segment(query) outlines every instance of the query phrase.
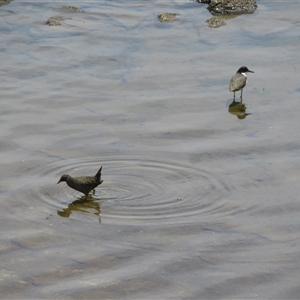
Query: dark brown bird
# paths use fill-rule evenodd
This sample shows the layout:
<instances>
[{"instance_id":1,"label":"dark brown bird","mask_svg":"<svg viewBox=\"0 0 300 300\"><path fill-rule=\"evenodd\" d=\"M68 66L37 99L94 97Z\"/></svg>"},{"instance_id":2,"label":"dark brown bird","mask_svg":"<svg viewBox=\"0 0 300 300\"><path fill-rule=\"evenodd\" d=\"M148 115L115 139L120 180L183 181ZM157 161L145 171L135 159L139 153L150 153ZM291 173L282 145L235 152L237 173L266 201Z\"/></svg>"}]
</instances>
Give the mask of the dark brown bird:
<instances>
[{"instance_id":1,"label":"dark brown bird","mask_svg":"<svg viewBox=\"0 0 300 300\"><path fill-rule=\"evenodd\" d=\"M60 179L57 184L64 181L66 182L68 186L86 195L86 196L92 191L93 194L95 194L95 188L103 182L103 180L101 180L101 176L102 166L101 167L95 176L88 176L74 177L74 178L67 174L62 175Z\"/></svg>"},{"instance_id":2,"label":"dark brown bird","mask_svg":"<svg viewBox=\"0 0 300 300\"><path fill-rule=\"evenodd\" d=\"M235 97L235 92L241 90L241 94L240 98L242 99L242 94L244 86L245 87L247 79L247 77L246 73L249 72L254 73L254 72L250 70L245 66L241 66L243 67L240 67L236 74L232 77L230 83L229 88L230 92L234 92L234 99Z\"/></svg>"}]
</instances>

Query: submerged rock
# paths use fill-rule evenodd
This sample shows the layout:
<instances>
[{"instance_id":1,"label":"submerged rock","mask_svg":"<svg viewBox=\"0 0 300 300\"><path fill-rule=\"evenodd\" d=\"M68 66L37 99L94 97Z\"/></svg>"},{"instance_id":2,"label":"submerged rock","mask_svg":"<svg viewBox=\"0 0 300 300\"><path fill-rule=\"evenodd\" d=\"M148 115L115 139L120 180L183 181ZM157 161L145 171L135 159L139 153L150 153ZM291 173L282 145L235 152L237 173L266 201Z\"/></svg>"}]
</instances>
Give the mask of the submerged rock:
<instances>
[{"instance_id":1,"label":"submerged rock","mask_svg":"<svg viewBox=\"0 0 300 300\"><path fill-rule=\"evenodd\" d=\"M157 16L160 22L174 22L172 21L176 20L176 17L179 15L175 13L160 13L162 14L158 14Z\"/></svg>"},{"instance_id":2,"label":"submerged rock","mask_svg":"<svg viewBox=\"0 0 300 300\"><path fill-rule=\"evenodd\" d=\"M211 14L215 15L238 14L253 14L257 7L256 1L254 0L211 0L209 5L207 9L209 10Z\"/></svg>"},{"instance_id":3,"label":"submerged rock","mask_svg":"<svg viewBox=\"0 0 300 300\"><path fill-rule=\"evenodd\" d=\"M10 3L10 2L14 0L0 0L0 6L6 5Z\"/></svg>"},{"instance_id":4,"label":"submerged rock","mask_svg":"<svg viewBox=\"0 0 300 300\"><path fill-rule=\"evenodd\" d=\"M54 26L61 25L63 20L66 20L66 18L64 18L57 16L53 16L55 17L51 17L47 20L46 24L50 26Z\"/></svg>"},{"instance_id":5,"label":"submerged rock","mask_svg":"<svg viewBox=\"0 0 300 300\"><path fill-rule=\"evenodd\" d=\"M65 19L61 17L51 17L47 20L46 24L50 26L54 26L61 25L63 20Z\"/></svg>"},{"instance_id":6,"label":"submerged rock","mask_svg":"<svg viewBox=\"0 0 300 300\"><path fill-rule=\"evenodd\" d=\"M222 19L216 16L215 16L211 18L206 20L205 22L208 23L208 27L213 28L218 28L224 25L226 25L226 22Z\"/></svg>"},{"instance_id":7,"label":"submerged rock","mask_svg":"<svg viewBox=\"0 0 300 300\"><path fill-rule=\"evenodd\" d=\"M62 6L62 9L66 10L70 12L83 12L83 10L78 8L79 7L73 6L69 5L71 6Z\"/></svg>"}]
</instances>

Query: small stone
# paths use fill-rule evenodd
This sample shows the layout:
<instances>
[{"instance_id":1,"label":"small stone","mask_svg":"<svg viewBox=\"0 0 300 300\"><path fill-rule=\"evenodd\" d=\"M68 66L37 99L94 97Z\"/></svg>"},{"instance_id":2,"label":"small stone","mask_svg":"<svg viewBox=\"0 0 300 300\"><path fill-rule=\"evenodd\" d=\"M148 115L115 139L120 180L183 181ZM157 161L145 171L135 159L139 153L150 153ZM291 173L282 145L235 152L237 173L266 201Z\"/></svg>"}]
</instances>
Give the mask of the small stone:
<instances>
[{"instance_id":1,"label":"small stone","mask_svg":"<svg viewBox=\"0 0 300 300\"><path fill-rule=\"evenodd\" d=\"M47 20L46 24L50 26L54 26L61 25L63 20L64 20L66 19L58 16L53 16L55 17L51 17Z\"/></svg>"},{"instance_id":2,"label":"small stone","mask_svg":"<svg viewBox=\"0 0 300 300\"><path fill-rule=\"evenodd\" d=\"M205 22L208 23L208 27L213 28L218 28L222 26L226 25L226 22L222 19L218 17L215 17L215 16L211 18L206 20Z\"/></svg>"},{"instance_id":3,"label":"small stone","mask_svg":"<svg viewBox=\"0 0 300 300\"><path fill-rule=\"evenodd\" d=\"M175 13L160 13L162 14L158 14L157 16L160 22L174 22L172 21L176 20L176 17L179 15Z\"/></svg>"},{"instance_id":4,"label":"small stone","mask_svg":"<svg viewBox=\"0 0 300 300\"><path fill-rule=\"evenodd\" d=\"M72 12L83 12L83 10L78 8L79 7L73 6L69 5L71 6L62 6L62 8Z\"/></svg>"},{"instance_id":5,"label":"small stone","mask_svg":"<svg viewBox=\"0 0 300 300\"><path fill-rule=\"evenodd\" d=\"M7 5L12 1L14 0L0 0L0 6Z\"/></svg>"}]
</instances>

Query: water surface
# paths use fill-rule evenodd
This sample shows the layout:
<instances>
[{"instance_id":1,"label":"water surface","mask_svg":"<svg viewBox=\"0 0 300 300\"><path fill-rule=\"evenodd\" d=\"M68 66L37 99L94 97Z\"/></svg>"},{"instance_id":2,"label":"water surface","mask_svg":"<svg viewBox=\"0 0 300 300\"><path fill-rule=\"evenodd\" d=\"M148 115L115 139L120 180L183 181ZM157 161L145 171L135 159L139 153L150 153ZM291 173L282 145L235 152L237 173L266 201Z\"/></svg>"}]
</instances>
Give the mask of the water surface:
<instances>
[{"instance_id":1,"label":"water surface","mask_svg":"<svg viewBox=\"0 0 300 300\"><path fill-rule=\"evenodd\" d=\"M282 2L258 1L258 10L252 15L243 15L226 21L227 25L218 29L210 29L204 21L210 17L205 5L190 1L168 1L34 2L14 1L0 8L1 58L1 171L0 175L1 215L1 298L134 299L297 299L299 294L299 185L299 69L300 65L299 44L300 4L292 1ZM244 64L256 73L249 74L243 100L248 114L243 120L227 111L233 99L228 87L230 78ZM81 194L63 184L56 184L62 174L67 173L73 176L94 175L102 164L104 181L90 200L81 199ZM172 23L159 23L156 14L164 12L179 13L178 20ZM46 20L54 15L65 18L61 26L46 26ZM84 11L76 12L61 7L72 4Z\"/></svg>"}]
</instances>

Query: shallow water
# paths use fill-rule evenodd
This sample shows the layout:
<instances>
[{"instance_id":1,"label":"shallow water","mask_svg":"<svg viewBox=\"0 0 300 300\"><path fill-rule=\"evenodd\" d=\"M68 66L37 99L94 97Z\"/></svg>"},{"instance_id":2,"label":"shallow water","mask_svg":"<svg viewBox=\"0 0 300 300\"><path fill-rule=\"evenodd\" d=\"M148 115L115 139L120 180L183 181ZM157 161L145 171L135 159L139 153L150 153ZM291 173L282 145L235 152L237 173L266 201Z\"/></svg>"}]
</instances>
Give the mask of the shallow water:
<instances>
[{"instance_id":1,"label":"shallow water","mask_svg":"<svg viewBox=\"0 0 300 300\"><path fill-rule=\"evenodd\" d=\"M61 7L70 3L57 1L39 2L14 1L0 8L1 55L1 171L0 175L1 215L1 298L130 299L295 299L299 297L298 284L300 235L298 184L300 88L298 72L300 65L299 42L299 3L292 1L282 2L258 1L258 10L252 15L243 15L226 21L227 25L218 29L210 29L204 21L211 16L204 5L189 1L129 1L73 2L84 12L73 12ZM64 183L56 184L62 174L67 173L74 176L94 175L102 164L103 184L97 188L94 197L86 200ZM248 75L243 102L249 115L245 117L238 106L229 113L232 95L228 90L229 79L242 64L256 72ZM178 21L166 24L158 21L157 14L162 12L179 13ZM60 26L46 26L46 21L51 15L66 18Z\"/></svg>"}]
</instances>

